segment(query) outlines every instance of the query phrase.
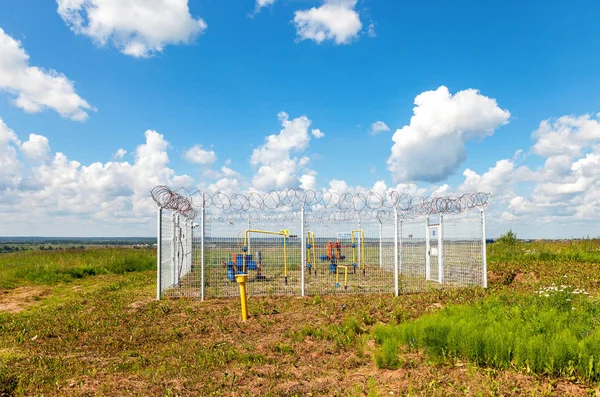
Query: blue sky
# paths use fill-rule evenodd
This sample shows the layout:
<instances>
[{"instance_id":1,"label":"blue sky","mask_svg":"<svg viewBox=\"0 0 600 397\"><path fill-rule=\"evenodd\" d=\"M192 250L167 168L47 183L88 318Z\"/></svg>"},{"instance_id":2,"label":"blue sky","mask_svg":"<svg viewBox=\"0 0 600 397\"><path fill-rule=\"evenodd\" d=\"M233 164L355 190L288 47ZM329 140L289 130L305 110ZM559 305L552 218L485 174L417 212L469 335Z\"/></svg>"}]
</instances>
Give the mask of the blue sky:
<instances>
[{"instance_id":1,"label":"blue sky","mask_svg":"<svg viewBox=\"0 0 600 397\"><path fill-rule=\"evenodd\" d=\"M0 7L0 120L0 167L0 217L0 235L151 235L152 211L147 192L153 183L187 184L191 188L237 190L301 187L357 190L371 188L378 182L419 196L481 190L495 194L489 223L492 236L511 228L524 237L562 237L598 235L600 181L592 171L600 162L598 113L600 109L600 33L595 20L600 7L596 2L532 1L527 2L335 0L197 0L157 1L152 5L140 0L119 4L107 0L3 1ZM371 125L381 120L389 129L372 135ZM532 135L546 119L550 126L536 137ZM273 145L265 145L266 136L281 136ZM415 107L422 109L422 116L411 122ZM202 146L195 156L185 154L196 145ZM42 76L32 74L30 67L40 68ZM134 4L142 13L130 17ZM14 100L22 95L29 100L24 104ZM16 222L33 216L38 222ZM120 148L128 152L123 156L114 156ZM287 170L277 178L274 170ZM431 164L442 169L427 170Z\"/></svg>"}]
</instances>

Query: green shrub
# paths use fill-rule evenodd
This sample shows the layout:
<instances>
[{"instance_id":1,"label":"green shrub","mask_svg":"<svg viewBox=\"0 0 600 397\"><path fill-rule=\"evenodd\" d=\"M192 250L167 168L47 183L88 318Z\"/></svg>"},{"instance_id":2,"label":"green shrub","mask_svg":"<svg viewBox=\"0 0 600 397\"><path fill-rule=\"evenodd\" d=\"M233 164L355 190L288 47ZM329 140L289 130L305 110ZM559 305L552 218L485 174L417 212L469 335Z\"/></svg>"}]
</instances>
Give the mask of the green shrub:
<instances>
[{"instance_id":1,"label":"green shrub","mask_svg":"<svg viewBox=\"0 0 600 397\"><path fill-rule=\"evenodd\" d=\"M497 239L497 242L502 243L500 244L514 245L518 242L517 235L511 230L500 236L501 237Z\"/></svg>"},{"instance_id":2,"label":"green shrub","mask_svg":"<svg viewBox=\"0 0 600 397\"><path fill-rule=\"evenodd\" d=\"M399 368L400 364L399 354L398 349L399 345L397 340L391 339L386 339L383 343L380 349L376 351L374 356L375 362L378 368L383 369L395 369Z\"/></svg>"},{"instance_id":3,"label":"green shrub","mask_svg":"<svg viewBox=\"0 0 600 397\"><path fill-rule=\"evenodd\" d=\"M424 316L414 321L395 326L378 326L374 332L375 341L381 346L374 360L379 367L390 364L392 346L400 342L411 348L423 349L431 358L442 361L454 358L465 358L476 364L503 369L511 367L529 372L554 376L572 376L591 381L600 381L600 304L588 298L584 291L564 286L550 286L539 291L532 297L502 296L492 297L473 305L448 306L436 313Z\"/></svg>"}]
</instances>

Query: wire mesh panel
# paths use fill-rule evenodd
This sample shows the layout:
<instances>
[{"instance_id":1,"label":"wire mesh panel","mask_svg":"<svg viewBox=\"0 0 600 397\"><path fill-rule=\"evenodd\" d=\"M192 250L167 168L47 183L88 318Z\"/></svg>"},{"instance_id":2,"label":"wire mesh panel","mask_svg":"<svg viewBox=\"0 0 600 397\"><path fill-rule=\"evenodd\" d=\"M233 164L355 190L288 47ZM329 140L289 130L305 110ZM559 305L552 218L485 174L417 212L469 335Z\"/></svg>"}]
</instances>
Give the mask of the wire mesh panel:
<instances>
[{"instance_id":1,"label":"wire mesh panel","mask_svg":"<svg viewBox=\"0 0 600 397\"><path fill-rule=\"evenodd\" d=\"M484 234L483 209L489 196L479 194L458 197L413 199L393 191L383 198L373 193L337 196L328 192L289 192L226 196L220 192L211 196L200 192L200 203L196 208L192 202L195 195L184 196L165 187L156 187L152 196L162 209L159 222L159 296L215 298L239 296L236 275L248 274L247 294L262 296L288 295L400 293L424 291L428 289L470 285L485 285Z\"/></svg>"},{"instance_id":2,"label":"wire mesh panel","mask_svg":"<svg viewBox=\"0 0 600 397\"><path fill-rule=\"evenodd\" d=\"M186 218L179 214L169 211L163 211L161 215L161 225L160 254L161 258L160 273L160 291L162 296L188 296L190 293L189 285L194 276L193 269L193 259L192 252L193 248L192 231L192 220Z\"/></svg>"},{"instance_id":3,"label":"wire mesh panel","mask_svg":"<svg viewBox=\"0 0 600 397\"><path fill-rule=\"evenodd\" d=\"M173 220L174 212L166 210L162 210L159 215L160 216L161 230L159 243L160 249L159 251L160 255L160 269L159 267L160 277L159 281L160 283L159 290L161 295L170 288L174 286L174 281L173 277L174 271L174 246L173 242L174 232L174 225Z\"/></svg>"},{"instance_id":4,"label":"wire mesh panel","mask_svg":"<svg viewBox=\"0 0 600 397\"><path fill-rule=\"evenodd\" d=\"M400 275L402 292L416 292L425 290L427 286L426 267L427 252L426 245L426 217L419 217L415 219L403 219L401 223L400 239L401 243L401 266Z\"/></svg>"},{"instance_id":5,"label":"wire mesh panel","mask_svg":"<svg viewBox=\"0 0 600 397\"><path fill-rule=\"evenodd\" d=\"M356 293L394 293L394 225L390 221L382 222L376 219L363 219L360 213L343 220L332 220L314 219L309 216L306 225L306 258L305 286L307 294Z\"/></svg>"},{"instance_id":6,"label":"wire mesh panel","mask_svg":"<svg viewBox=\"0 0 600 397\"><path fill-rule=\"evenodd\" d=\"M459 215L448 215L444 216L444 281L446 285L455 286L471 286L475 285L482 286L484 285L482 248L483 244L482 213L476 210Z\"/></svg>"}]
</instances>

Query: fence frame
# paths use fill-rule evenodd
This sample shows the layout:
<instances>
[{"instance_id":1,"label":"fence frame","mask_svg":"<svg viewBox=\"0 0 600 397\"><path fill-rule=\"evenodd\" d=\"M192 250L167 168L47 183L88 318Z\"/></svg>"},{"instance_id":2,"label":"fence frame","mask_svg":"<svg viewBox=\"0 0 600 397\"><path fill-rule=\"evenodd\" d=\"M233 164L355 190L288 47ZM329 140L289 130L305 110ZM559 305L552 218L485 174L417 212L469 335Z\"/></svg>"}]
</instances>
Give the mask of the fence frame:
<instances>
[{"instance_id":1,"label":"fence frame","mask_svg":"<svg viewBox=\"0 0 600 397\"><path fill-rule=\"evenodd\" d=\"M349 223L350 218L344 218L345 210L352 209L358 230L362 230L362 211L374 209L368 203L375 197L372 191L365 195L340 195L333 206L329 206L325 199L328 192L312 192L313 196L306 196L309 192L287 191L283 197L277 192L268 192L261 197L257 192L245 196L238 194L230 197L220 193L209 194L204 192L195 192L186 196L160 185L152 190L152 196L159 206L157 213L157 300L163 299L165 289L180 285L183 276L182 269L189 269L190 273L194 266L194 247L196 243L193 230L199 227L200 263L200 297L203 302L206 298L206 235L207 207L215 207L222 211L224 219L237 212L247 212L246 218L248 230L253 226L252 208L267 213L280 207L299 208L289 219L299 219L300 235L300 296L306 296L306 279L307 253L306 222L307 208L322 207ZM481 230L481 286L487 289L487 277L485 208L491 195L477 192L469 196L434 198L417 198L416 203L407 195L392 191L380 200L379 212L370 213L379 221L379 268L383 269L383 219L393 222L393 253L394 295L399 296L401 291L400 282L403 276L404 255L403 240L403 229L405 220L425 218L425 280L437 281L440 285L445 283L445 250L444 243L445 229L444 214L461 214L476 208L480 210L479 226ZM166 281L161 273L166 270L163 264L165 228L164 209L170 210L173 231L170 237L172 246L169 252L171 263L169 287L162 288ZM437 280L432 280L431 267L431 230L437 230ZM430 215L438 216L439 221L438 225L430 225ZM359 270L360 268L362 244L358 244ZM193 197L200 199L200 205L193 204ZM250 253L251 242L249 238L246 247ZM289 212L284 211L277 214L286 216ZM386 205L386 200L392 201L392 205ZM199 217L200 224L193 223ZM270 198L275 204L268 205ZM356 209L362 204L362 208ZM181 264L178 270L177 264Z\"/></svg>"}]
</instances>

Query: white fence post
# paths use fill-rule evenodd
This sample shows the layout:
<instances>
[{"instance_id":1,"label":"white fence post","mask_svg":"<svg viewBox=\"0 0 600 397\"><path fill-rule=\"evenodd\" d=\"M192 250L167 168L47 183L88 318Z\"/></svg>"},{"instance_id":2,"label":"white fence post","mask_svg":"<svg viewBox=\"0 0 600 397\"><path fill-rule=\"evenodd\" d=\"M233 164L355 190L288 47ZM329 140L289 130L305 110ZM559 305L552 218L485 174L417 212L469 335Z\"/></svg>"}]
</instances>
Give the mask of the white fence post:
<instances>
[{"instance_id":1,"label":"white fence post","mask_svg":"<svg viewBox=\"0 0 600 397\"><path fill-rule=\"evenodd\" d=\"M251 246L251 235L250 232L247 236L247 254L251 254L252 253ZM251 215L249 214L248 216L247 229L250 230L251 230Z\"/></svg>"},{"instance_id":2,"label":"white fence post","mask_svg":"<svg viewBox=\"0 0 600 397\"><path fill-rule=\"evenodd\" d=\"M177 229L177 224L176 220L177 214L173 211L171 222L172 222L171 251L171 258L172 260L170 272L171 280L170 286L175 286L175 279L177 252L177 248L176 250L177 245L176 241Z\"/></svg>"},{"instance_id":3,"label":"white fence post","mask_svg":"<svg viewBox=\"0 0 600 397\"><path fill-rule=\"evenodd\" d=\"M382 224L381 219L378 218L379 224L379 258L380 268L383 268L383 240L382 242L383 235Z\"/></svg>"},{"instance_id":4,"label":"white fence post","mask_svg":"<svg viewBox=\"0 0 600 397\"><path fill-rule=\"evenodd\" d=\"M359 236L360 240L357 242L358 254L358 269L360 273L360 269L364 266L367 267L365 266L367 265L362 263L362 256L363 258L362 250L364 243L364 233L359 232ZM361 227L362 227L360 217L360 213L356 213L357 219L357 224L358 226L357 230L362 230ZM365 269L363 269L363 275L365 275Z\"/></svg>"},{"instance_id":5,"label":"white fence post","mask_svg":"<svg viewBox=\"0 0 600 397\"><path fill-rule=\"evenodd\" d=\"M404 256L402 242L402 223L405 221L401 220L400 223L400 270L399 270L401 275L402 273L402 263L404 260Z\"/></svg>"},{"instance_id":6,"label":"white fence post","mask_svg":"<svg viewBox=\"0 0 600 397\"><path fill-rule=\"evenodd\" d=\"M399 296L399 255L398 232L398 212L396 206L394 209L394 264L395 292L395 296Z\"/></svg>"},{"instance_id":7,"label":"white fence post","mask_svg":"<svg viewBox=\"0 0 600 397\"><path fill-rule=\"evenodd\" d=\"M159 207L157 213L157 300L161 300L162 290L161 282L162 264L162 257L161 253L162 249L162 209L163 208Z\"/></svg>"},{"instance_id":8,"label":"white fence post","mask_svg":"<svg viewBox=\"0 0 600 397\"><path fill-rule=\"evenodd\" d=\"M444 281L444 255L443 238L444 234L443 223L443 214L439 215L438 238L438 280L441 285Z\"/></svg>"},{"instance_id":9,"label":"white fence post","mask_svg":"<svg viewBox=\"0 0 600 397\"><path fill-rule=\"evenodd\" d=\"M485 210L481 207L481 217L482 239L482 264L483 288L487 288L487 260L486 233Z\"/></svg>"},{"instance_id":10,"label":"white fence post","mask_svg":"<svg viewBox=\"0 0 600 397\"><path fill-rule=\"evenodd\" d=\"M430 239L429 216L426 216L426 225L425 230L426 234L425 239L425 255L426 253L425 261L426 261L425 265L426 267L425 272L426 280L430 280L431 278L431 268L430 253L431 255Z\"/></svg>"},{"instance_id":11,"label":"white fence post","mask_svg":"<svg viewBox=\"0 0 600 397\"><path fill-rule=\"evenodd\" d=\"M201 210L201 222L200 226L201 230L201 300L204 301L205 299L205 205L203 199L203 206Z\"/></svg>"},{"instance_id":12,"label":"white fence post","mask_svg":"<svg viewBox=\"0 0 600 397\"><path fill-rule=\"evenodd\" d=\"M307 245L305 233L305 209L303 204L301 211L301 270L301 296L304 297L305 295L305 278L306 256L306 245ZM312 248L315 249L317 248Z\"/></svg>"}]
</instances>

